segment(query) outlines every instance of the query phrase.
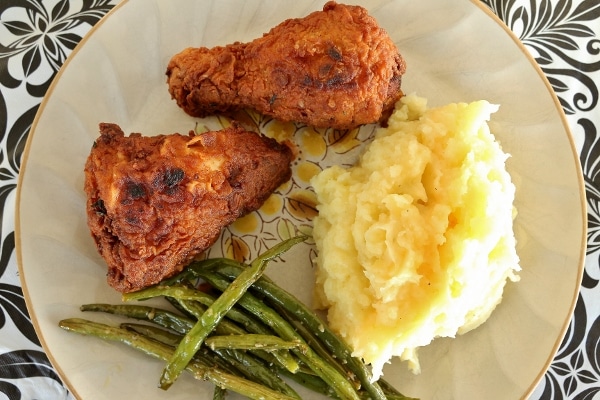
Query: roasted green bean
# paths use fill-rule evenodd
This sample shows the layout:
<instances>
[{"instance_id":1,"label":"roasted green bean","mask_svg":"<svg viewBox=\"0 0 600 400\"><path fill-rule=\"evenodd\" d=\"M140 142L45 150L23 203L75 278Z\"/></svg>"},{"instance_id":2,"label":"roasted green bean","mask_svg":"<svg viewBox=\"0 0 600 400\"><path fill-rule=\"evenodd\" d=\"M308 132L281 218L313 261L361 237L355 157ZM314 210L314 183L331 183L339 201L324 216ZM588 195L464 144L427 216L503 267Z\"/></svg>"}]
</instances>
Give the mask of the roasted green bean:
<instances>
[{"instance_id":1,"label":"roasted green bean","mask_svg":"<svg viewBox=\"0 0 600 400\"><path fill-rule=\"evenodd\" d=\"M282 351L269 353L259 350L254 350L258 357L270 363L276 363L293 373L299 370L300 367L297 361L287 352ZM214 332L219 335L236 336L240 336L248 333L230 321L224 319L216 326ZM189 300L176 300L182 309L198 318L205 312L206 308L202 304Z\"/></svg>"},{"instance_id":2,"label":"roasted green bean","mask_svg":"<svg viewBox=\"0 0 600 400\"><path fill-rule=\"evenodd\" d=\"M295 341L286 341L276 336L271 335L251 334L243 334L245 335L217 336L212 336L205 340L205 344L212 349L227 349L250 350L261 350L266 351L287 350L302 347L302 343Z\"/></svg>"},{"instance_id":3,"label":"roasted green bean","mask_svg":"<svg viewBox=\"0 0 600 400\"><path fill-rule=\"evenodd\" d=\"M145 336L149 338L171 346L176 347L182 337L182 335L168 331L162 328L156 327L158 326L139 324L124 323L120 324L120 328L135 332Z\"/></svg>"},{"instance_id":4,"label":"roasted green bean","mask_svg":"<svg viewBox=\"0 0 600 400\"><path fill-rule=\"evenodd\" d=\"M216 383L213 399L222 399L228 389L251 398L299 399L298 395L281 377L286 377L312 390L332 398L347 400L409 400L385 381L371 382L372 376L367 366L360 360L352 356L350 347L329 329L319 316L263 274L268 262L307 238L302 236L284 241L259 256L249 265L225 258L217 258L193 262L183 272L153 287L122 295L126 301L163 297L183 315L152 306L130 305L88 304L81 307L82 311L104 312L150 322L159 326L123 323L119 329L79 319L64 320L59 323L63 329L123 342L148 354L168 361L160 380L160 386L166 390L184 370L192 372L196 378L207 379ZM194 286L203 280L202 290ZM213 368L215 377L205 372Z\"/></svg>"},{"instance_id":5,"label":"roasted green bean","mask_svg":"<svg viewBox=\"0 0 600 400\"><path fill-rule=\"evenodd\" d=\"M386 395L378 384L372 381L372 374L364 363L352 355L351 348L340 337L330 330L324 322L311 310L294 296L277 285L266 279L260 279L252 286L252 290L261 294L271 303L282 309L299 320L305 326L321 341L339 362L347 368L359 379L362 386L371 396L373 400L386 400ZM231 279L243 272L244 267L230 263L215 266L217 271Z\"/></svg>"},{"instance_id":6,"label":"roasted green bean","mask_svg":"<svg viewBox=\"0 0 600 400\"><path fill-rule=\"evenodd\" d=\"M101 312L113 314L135 319L149 321L182 334L186 333L194 326L194 321L189 318L181 316L166 310L148 306L121 304L117 305L105 304L85 304L80 307L81 311Z\"/></svg>"},{"instance_id":7,"label":"roasted green bean","mask_svg":"<svg viewBox=\"0 0 600 400\"><path fill-rule=\"evenodd\" d=\"M243 270L227 287L222 289L222 294L209 306L189 332L184 337L171 358L163 370L159 385L163 389L168 389L178 377L192 358L194 354L200 347L205 339L231 308L244 294L247 290L262 274L271 259L277 257L297 243L304 241L307 237L296 237L282 242L268 250L255 259L248 268Z\"/></svg>"},{"instance_id":8,"label":"roasted green bean","mask_svg":"<svg viewBox=\"0 0 600 400\"><path fill-rule=\"evenodd\" d=\"M183 284L176 284L171 286L158 285L134 292L124 294L122 297L123 301L143 300L162 296L174 299L176 304L180 300L195 301L206 307L210 307L215 301L216 297L212 295ZM266 326L248 315L242 312L236 307L232 307L226 314L227 318L237 323L246 330L254 333L271 334ZM184 311L189 312L183 308ZM197 314L195 317L199 318Z\"/></svg>"},{"instance_id":9,"label":"roasted green bean","mask_svg":"<svg viewBox=\"0 0 600 400\"><path fill-rule=\"evenodd\" d=\"M239 371L248 379L262 384L274 390L282 393L293 398L300 399L299 395L278 375L274 373L269 369L258 359L253 357L251 353L232 349L219 348L221 349L213 349L213 351Z\"/></svg>"},{"instance_id":10,"label":"roasted green bean","mask_svg":"<svg viewBox=\"0 0 600 400\"><path fill-rule=\"evenodd\" d=\"M213 400L225 400L226 396L226 390L218 386L215 386L213 394Z\"/></svg>"},{"instance_id":11,"label":"roasted green bean","mask_svg":"<svg viewBox=\"0 0 600 400\"><path fill-rule=\"evenodd\" d=\"M342 399L354 399L358 400L359 396L351 382L334 367L327 363L320 357L307 345L305 353L297 349L293 350L299 358L335 390ZM297 340L305 344L307 343L298 335L291 325L286 321L274 310L266 305L250 293L245 293L238 301L239 305L266 322L281 337L286 340ZM228 281L217 274L210 271L199 271L200 276L212 285L220 290L225 290L231 285Z\"/></svg>"},{"instance_id":12,"label":"roasted green bean","mask_svg":"<svg viewBox=\"0 0 600 400\"><path fill-rule=\"evenodd\" d=\"M60 321L59 326L66 330L86 335L95 336L107 340L120 342L141 351L146 354L158 359L167 360L171 358L173 352L172 347L130 331L82 319L74 318ZM232 390L252 399L261 400L268 399L290 400L294 398L268 388L256 383L222 371L213 366L209 367L196 362L186 364L185 369L197 379L202 380L209 380L219 387Z\"/></svg>"}]
</instances>

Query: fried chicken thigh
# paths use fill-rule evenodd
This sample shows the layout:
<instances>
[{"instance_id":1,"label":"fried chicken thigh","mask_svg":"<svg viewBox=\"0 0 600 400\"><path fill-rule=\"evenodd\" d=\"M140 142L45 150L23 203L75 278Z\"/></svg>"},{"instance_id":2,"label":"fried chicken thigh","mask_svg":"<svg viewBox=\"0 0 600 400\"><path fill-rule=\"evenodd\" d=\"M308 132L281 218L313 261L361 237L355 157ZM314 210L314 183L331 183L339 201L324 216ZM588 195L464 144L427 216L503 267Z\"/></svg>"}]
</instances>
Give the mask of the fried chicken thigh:
<instances>
[{"instance_id":1,"label":"fried chicken thigh","mask_svg":"<svg viewBox=\"0 0 600 400\"><path fill-rule=\"evenodd\" d=\"M390 37L362 7L339 4L332 1L325 4L323 11L314 12L303 18L286 20L261 37L249 43L238 43L211 48L187 48L172 58L167 69L169 91L180 107L192 116L201 117L248 107L280 120L301 122L315 127L352 128L362 124L386 120L401 94L401 77L405 71L405 63Z\"/></svg>"},{"instance_id":2,"label":"fried chicken thigh","mask_svg":"<svg viewBox=\"0 0 600 400\"><path fill-rule=\"evenodd\" d=\"M117 124L100 124L100 136L94 144L85 166L85 191L87 195L88 224L99 251L108 265L108 283L120 292L131 292L157 283L183 269L185 265L214 243L223 228L239 217L258 208L275 189L291 177L292 150L274 140L234 126L223 130L188 136L177 134L146 137L136 132L126 137Z\"/></svg>"}]
</instances>

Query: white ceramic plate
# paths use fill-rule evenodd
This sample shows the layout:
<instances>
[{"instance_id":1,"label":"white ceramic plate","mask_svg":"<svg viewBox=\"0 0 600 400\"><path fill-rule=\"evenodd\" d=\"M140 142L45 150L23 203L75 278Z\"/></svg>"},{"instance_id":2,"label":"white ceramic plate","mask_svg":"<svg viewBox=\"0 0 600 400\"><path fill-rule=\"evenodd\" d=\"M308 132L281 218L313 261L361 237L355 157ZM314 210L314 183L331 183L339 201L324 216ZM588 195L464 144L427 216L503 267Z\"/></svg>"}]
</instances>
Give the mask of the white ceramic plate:
<instances>
[{"instance_id":1,"label":"white ceramic plate","mask_svg":"<svg viewBox=\"0 0 600 400\"><path fill-rule=\"evenodd\" d=\"M83 166L101 121L119 123L126 132L138 131L148 135L193 129L197 121L181 112L168 95L164 73L168 59L186 46L210 46L254 39L284 19L303 16L322 7L324 1L269 2L254 0L125 0L86 37L60 72L41 107L29 137L20 181L17 217L18 260L27 303L45 350L71 391L81 399L186 399L209 398L212 386L184 377L166 393L155 387L163 365L122 346L64 332L56 326L61 318L80 316L79 305L92 302L118 303L121 296L106 285L104 263L97 253L87 229L84 206ZM517 186L516 207L520 210L515 224L523 270L521 282L508 285L504 300L486 324L461 338L437 341L421 352L422 374L413 376L397 361L385 370L385 377L407 394L427 399L513 399L527 397L549 365L569 322L578 291L584 255L586 218L582 179L574 145L559 105L540 71L505 27L480 5L466 0L452 1L369 0L361 2L395 40L409 67L402 88L428 98L431 105L485 99L502 106L490 125L507 152L513 154L507 165ZM295 168L294 182L281 191L270 207L226 231L214 251L228 250L231 240L243 240L250 256L294 230L309 226L310 200L304 173L331 161L331 151L353 160L369 128L359 131L355 145L323 147L317 136L299 132L296 140L316 139ZM270 267L269 273L305 301L309 301L312 284L309 247L298 247L286 264ZM100 315L84 315L102 321L114 320ZM333 132L324 136L333 143ZM263 128L268 120L257 119Z\"/></svg>"}]
</instances>

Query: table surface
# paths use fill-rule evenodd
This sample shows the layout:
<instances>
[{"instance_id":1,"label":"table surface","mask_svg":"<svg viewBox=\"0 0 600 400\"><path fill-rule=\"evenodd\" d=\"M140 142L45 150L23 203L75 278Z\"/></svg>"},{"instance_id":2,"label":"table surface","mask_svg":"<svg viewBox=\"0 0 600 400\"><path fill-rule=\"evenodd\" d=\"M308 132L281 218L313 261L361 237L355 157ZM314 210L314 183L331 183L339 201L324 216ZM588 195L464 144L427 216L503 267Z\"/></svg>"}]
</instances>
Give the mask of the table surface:
<instances>
[{"instance_id":1,"label":"table surface","mask_svg":"<svg viewBox=\"0 0 600 400\"><path fill-rule=\"evenodd\" d=\"M27 311L19 279L15 253L14 221L15 197L21 156L27 136L40 103L53 78L78 42L119 0L89 0L77 1L57 0L0 0L0 289L0 398L17 399L32 399L37 398L68 399L73 398L63 385L40 346ZM541 67L559 98L575 138L585 180L588 212L588 243L584 275L578 300L569 328L552 364L532 395L531 399L587 399L600 398L600 284L599 252L600 248L600 142L597 137L600 126L599 88L600 80L600 3L596 0L482 0L519 38Z\"/></svg>"}]
</instances>

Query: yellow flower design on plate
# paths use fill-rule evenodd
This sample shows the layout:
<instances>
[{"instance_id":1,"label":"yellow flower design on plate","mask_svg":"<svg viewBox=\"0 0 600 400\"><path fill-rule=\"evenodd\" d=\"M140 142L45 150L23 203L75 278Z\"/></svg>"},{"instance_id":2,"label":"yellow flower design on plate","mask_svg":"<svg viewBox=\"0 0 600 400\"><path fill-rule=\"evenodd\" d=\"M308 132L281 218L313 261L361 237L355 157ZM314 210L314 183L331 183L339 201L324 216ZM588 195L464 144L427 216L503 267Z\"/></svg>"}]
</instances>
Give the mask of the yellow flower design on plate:
<instances>
[{"instance_id":1,"label":"yellow flower design on plate","mask_svg":"<svg viewBox=\"0 0 600 400\"><path fill-rule=\"evenodd\" d=\"M351 165L357 160L360 150L374 135L376 125L370 125L351 130L317 129L301 124L279 121L250 110L240 110L228 116L215 116L202 119L197 123L195 131L200 134L211 129L222 129L231 125L234 120L248 130L263 134L280 142L289 144L294 150L296 157L292 164L292 176L290 180L279 187L263 204L260 209L240 218L224 230L217 243L208 250L207 256L212 257L226 256L244 262L254 258L259 254L279 242L299 234L312 235L312 220L318 213L316 196L310 184L312 178L326 168L333 165ZM309 247L310 251L314 252L312 239L301 245Z\"/></svg>"}]
</instances>

